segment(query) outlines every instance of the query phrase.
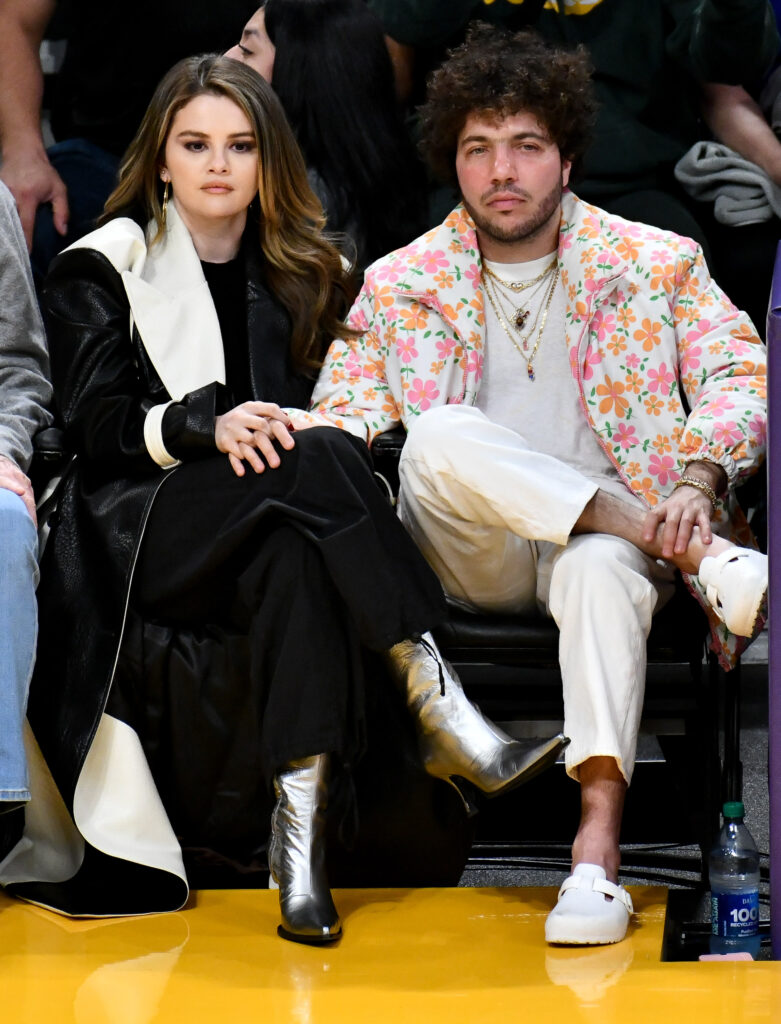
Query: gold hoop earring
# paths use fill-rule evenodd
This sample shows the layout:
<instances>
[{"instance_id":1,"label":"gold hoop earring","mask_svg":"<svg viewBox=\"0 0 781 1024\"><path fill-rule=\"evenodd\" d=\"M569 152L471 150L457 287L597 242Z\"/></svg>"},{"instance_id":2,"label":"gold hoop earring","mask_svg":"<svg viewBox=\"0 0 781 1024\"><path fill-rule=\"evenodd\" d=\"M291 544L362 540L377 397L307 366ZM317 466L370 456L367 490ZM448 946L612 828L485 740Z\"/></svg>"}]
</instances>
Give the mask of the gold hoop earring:
<instances>
[{"instance_id":1,"label":"gold hoop earring","mask_svg":"<svg viewBox=\"0 0 781 1024\"><path fill-rule=\"evenodd\" d=\"M162 205L162 221L164 225L166 222L168 201L169 195L169 182L165 180L164 187L164 191Z\"/></svg>"}]
</instances>

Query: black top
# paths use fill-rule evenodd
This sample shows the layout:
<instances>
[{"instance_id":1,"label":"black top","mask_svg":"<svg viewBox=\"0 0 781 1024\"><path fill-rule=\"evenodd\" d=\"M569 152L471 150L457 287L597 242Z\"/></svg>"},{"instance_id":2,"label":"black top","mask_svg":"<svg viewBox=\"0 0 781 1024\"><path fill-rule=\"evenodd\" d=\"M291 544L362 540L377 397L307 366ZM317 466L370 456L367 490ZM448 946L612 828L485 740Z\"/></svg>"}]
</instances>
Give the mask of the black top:
<instances>
[{"instance_id":1,"label":"black top","mask_svg":"<svg viewBox=\"0 0 781 1024\"><path fill-rule=\"evenodd\" d=\"M227 263L211 263L200 261L217 313L224 348L226 389L225 400L227 404L225 411L251 399L249 371L246 292L246 276L242 253Z\"/></svg>"}]
</instances>

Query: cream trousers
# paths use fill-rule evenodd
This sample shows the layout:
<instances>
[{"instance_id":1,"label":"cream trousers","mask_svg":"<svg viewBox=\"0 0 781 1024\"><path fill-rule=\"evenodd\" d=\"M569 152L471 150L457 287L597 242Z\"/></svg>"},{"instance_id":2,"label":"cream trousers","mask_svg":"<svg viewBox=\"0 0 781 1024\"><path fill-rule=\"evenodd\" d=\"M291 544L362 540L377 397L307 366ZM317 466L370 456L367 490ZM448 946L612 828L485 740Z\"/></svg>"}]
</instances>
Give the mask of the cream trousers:
<instances>
[{"instance_id":1,"label":"cream trousers","mask_svg":"<svg viewBox=\"0 0 781 1024\"><path fill-rule=\"evenodd\" d=\"M449 595L467 609L505 613L541 611L553 618L560 630L559 650L565 715L564 730L572 741L566 751L567 773L577 779L579 765L592 756L613 756L628 783L631 779L645 686L646 642L654 612L672 593L673 568L650 558L628 541L606 534L569 534L598 486L558 459L530 450L518 433L493 423L477 408L452 405L428 411L411 423L400 466L400 512L403 522L438 575Z\"/></svg>"}]
</instances>

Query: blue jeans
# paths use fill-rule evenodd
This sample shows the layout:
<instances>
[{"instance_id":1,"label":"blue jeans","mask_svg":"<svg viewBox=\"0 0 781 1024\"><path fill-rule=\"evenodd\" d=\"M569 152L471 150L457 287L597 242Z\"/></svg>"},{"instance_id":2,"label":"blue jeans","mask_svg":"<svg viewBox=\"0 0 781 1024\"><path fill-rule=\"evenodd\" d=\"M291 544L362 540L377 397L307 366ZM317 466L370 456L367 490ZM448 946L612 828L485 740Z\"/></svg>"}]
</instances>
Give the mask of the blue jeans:
<instances>
[{"instance_id":1,"label":"blue jeans","mask_svg":"<svg viewBox=\"0 0 781 1024\"><path fill-rule=\"evenodd\" d=\"M29 684L34 661L37 632L37 608L35 589L38 579L37 553L38 545L36 529L21 498L9 490L0 487L0 801L22 801L30 799L23 741L23 728Z\"/></svg>"}]
</instances>

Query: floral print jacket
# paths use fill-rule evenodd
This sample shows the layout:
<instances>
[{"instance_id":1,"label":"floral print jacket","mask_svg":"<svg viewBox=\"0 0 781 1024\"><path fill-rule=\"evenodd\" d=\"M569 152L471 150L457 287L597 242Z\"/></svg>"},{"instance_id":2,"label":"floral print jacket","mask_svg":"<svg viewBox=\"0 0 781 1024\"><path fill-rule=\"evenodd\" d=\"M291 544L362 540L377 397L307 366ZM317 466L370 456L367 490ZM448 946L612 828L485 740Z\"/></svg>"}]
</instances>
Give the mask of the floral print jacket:
<instances>
[{"instance_id":1,"label":"floral print jacket","mask_svg":"<svg viewBox=\"0 0 781 1024\"><path fill-rule=\"evenodd\" d=\"M625 483L651 507L668 496L688 460L712 460L724 467L731 485L752 472L763 459L766 433L766 351L748 317L736 309L710 277L699 248L692 240L608 214L564 192L558 254L561 278L567 297L565 339L585 418ZM474 403L480 385L485 339L481 260L474 224L460 205L436 228L371 266L348 322L361 333L355 340L336 340L330 348L313 395L311 411L370 441L377 434L443 403ZM750 542L744 522L732 499L719 519L741 543ZM736 638L721 637L734 652Z\"/></svg>"}]
</instances>

